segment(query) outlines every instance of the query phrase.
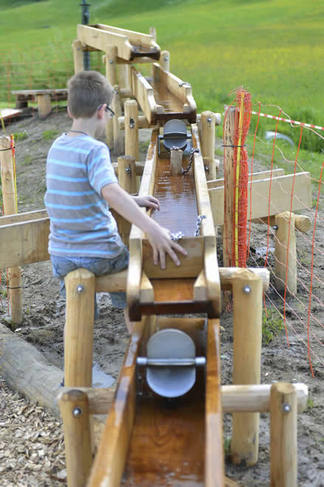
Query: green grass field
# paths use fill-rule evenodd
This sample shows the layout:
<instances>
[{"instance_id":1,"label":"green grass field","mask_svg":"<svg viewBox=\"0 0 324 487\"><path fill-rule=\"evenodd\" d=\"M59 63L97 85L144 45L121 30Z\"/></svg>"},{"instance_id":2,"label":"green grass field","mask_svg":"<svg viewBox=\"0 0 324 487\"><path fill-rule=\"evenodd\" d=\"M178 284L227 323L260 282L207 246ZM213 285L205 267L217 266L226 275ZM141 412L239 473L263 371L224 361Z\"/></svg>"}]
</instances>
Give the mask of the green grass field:
<instances>
[{"instance_id":1,"label":"green grass field","mask_svg":"<svg viewBox=\"0 0 324 487\"><path fill-rule=\"evenodd\" d=\"M218 0L150 0L92 0L90 10L90 23L99 22L146 32L153 26L157 29L158 42L162 48L170 51L172 72L192 84L194 96L200 110L208 109L223 112L224 106L233 100L233 90L240 86L249 90L256 110L258 100L264 105L260 111L277 114L279 105L293 119L324 126L323 90L324 73L324 2L317 0ZM14 103L8 96L10 89L45 87L63 87L72 72L72 60L71 43L76 35L76 26L81 20L80 1L48 0L44 1L0 0L0 99L3 104ZM322 139L308 136L303 147L316 151L321 159ZM298 140L298 132L281 123L279 130ZM274 129L275 122L261 121L261 130ZM95 69L100 69L100 56L93 54L92 65Z\"/></svg>"}]
</instances>

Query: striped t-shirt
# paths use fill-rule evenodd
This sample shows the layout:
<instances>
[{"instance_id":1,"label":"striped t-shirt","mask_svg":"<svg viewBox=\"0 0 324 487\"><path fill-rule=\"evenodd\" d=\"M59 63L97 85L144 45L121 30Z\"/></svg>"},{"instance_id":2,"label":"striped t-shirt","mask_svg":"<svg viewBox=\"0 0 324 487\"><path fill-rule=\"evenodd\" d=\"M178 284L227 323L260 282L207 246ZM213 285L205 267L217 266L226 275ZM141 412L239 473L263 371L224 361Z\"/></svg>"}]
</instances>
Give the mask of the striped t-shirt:
<instances>
[{"instance_id":1,"label":"striped t-shirt","mask_svg":"<svg viewBox=\"0 0 324 487\"><path fill-rule=\"evenodd\" d=\"M67 257L96 257L113 258L119 255L124 247L118 232L116 222L112 215L106 202L101 195L102 188L106 185L117 182L111 162L108 148L105 144L87 135L72 137L63 133L53 144L48 153L46 175L47 189L44 202L50 218L49 254Z\"/></svg>"}]
</instances>

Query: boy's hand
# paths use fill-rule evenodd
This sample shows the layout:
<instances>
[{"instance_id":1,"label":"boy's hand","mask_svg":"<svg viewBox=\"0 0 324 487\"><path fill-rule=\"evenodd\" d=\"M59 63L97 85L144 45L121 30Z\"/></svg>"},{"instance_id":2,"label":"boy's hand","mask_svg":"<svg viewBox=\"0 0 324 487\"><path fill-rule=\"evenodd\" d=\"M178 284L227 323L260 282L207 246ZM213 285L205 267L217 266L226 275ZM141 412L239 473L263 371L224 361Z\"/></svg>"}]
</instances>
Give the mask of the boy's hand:
<instances>
[{"instance_id":1,"label":"boy's hand","mask_svg":"<svg viewBox=\"0 0 324 487\"><path fill-rule=\"evenodd\" d=\"M187 254L186 250L174 241L171 238L169 230L157 225L152 232L148 233L148 238L152 247L153 251L153 261L156 266L160 263L161 270L166 268L166 254L168 254L173 261L179 267L181 263L176 253L178 252L186 256Z\"/></svg>"},{"instance_id":2,"label":"boy's hand","mask_svg":"<svg viewBox=\"0 0 324 487\"><path fill-rule=\"evenodd\" d=\"M156 198L152 196L142 196L144 197L137 196L133 196L133 200L134 199L138 206L142 207L151 208L149 209L159 210L160 208L159 200Z\"/></svg>"}]
</instances>

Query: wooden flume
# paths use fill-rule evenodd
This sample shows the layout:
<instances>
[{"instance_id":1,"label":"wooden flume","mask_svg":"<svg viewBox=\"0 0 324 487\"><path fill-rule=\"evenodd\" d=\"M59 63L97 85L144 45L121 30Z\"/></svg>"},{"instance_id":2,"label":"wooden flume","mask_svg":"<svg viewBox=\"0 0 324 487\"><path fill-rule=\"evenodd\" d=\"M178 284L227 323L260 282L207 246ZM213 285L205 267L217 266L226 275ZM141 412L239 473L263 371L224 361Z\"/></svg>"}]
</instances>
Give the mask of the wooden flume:
<instances>
[{"instance_id":1,"label":"wooden flume","mask_svg":"<svg viewBox=\"0 0 324 487\"><path fill-rule=\"evenodd\" d=\"M216 118L209 113L201 117L199 130L196 121L196 105L189 85L170 73L169 56L164 53L161 64L155 63L161 55L154 36L98 24L98 26L78 26L78 38L73 44L75 72L82 70L82 50L101 50L105 53L106 73L120 97L115 97L114 108L118 116L106 131L116 155L121 151L121 128L125 129L127 153L130 159L121 158L118 165L123 187L134 189L134 174L141 175L139 194L154 194L161 200L161 213L152 217L174 232L182 231L185 235L180 242L189 252L178 268L168 261L166 270L162 271L151 263L150 246L140 230L133 226L129 237L130 261L129 270L110 276L97 278L81 269L67 275L67 312L65 355L65 382L68 387L61 394L60 401L65 427L69 487L83 486L87 480L88 487L128 485L140 486L185 485L212 487L237 484L224 477L222 426L222 410L237 414L233 427L234 445L232 449L233 458L253 464L257 461L258 412L271 411L274 437L283 424L282 411L277 407L279 394L293 394L294 407L283 412L294 415L289 423L285 422L285 436L294 435L296 399L301 411L308 393L303 385L289 389L277 389L270 398L270 386L259 385L260 371L260 318L262 305L260 296L269 283L269 272L263 269L218 268L215 226L224 224L223 200L224 190L221 180L205 180L215 178L213 130ZM175 328L186 332L194 340L197 355L205 355L208 361L205 370L198 371L195 385L188 394L169 403L151 391L137 370L136 357L145 354L147 341L152 334L164 328ZM135 324L114 397L110 389L97 392L91 388L93 308L93 291L118 291L126 289L129 312ZM45 211L0 218L0 267L20 265L47 259L48 218ZM219 318L221 309L220 296L224 289L233 290L235 313L234 386L220 386ZM163 148L159 151L159 138L166 120L185 119L191 141L189 148L198 150L192 157L192 166L186 175L170 170L170 155ZM90 414L105 413L109 410L109 414L94 463L88 476L91 460L89 441ZM258 205L252 207L251 219L268 217L268 201L264 196L269 185L268 175L253 175L252 198L258 195ZM292 180L278 172L271 174L272 189L278 197L269 212L274 216L287 208L286 195ZM295 472L286 483L285 462L297 457L293 449L280 456L273 454L272 485L295 485ZM303 208L309 201L309 178L306 174L296 175L295 185L298 196L293 202L292 210ZM152 136L144 167L136 161L138 150L138 130L142 127L152 127ZM152 63L152 79L151 83L131 64L134 60ZM245 329L256 344L247 357L243 353L252 343L246 339ZM125 115L121 112L120 101L126 96L134 99L126 102ZM182 166L185 170L189 163L189 154L183 153ZM122 78L118 80L116 65L124 65ZM242 411L250 415L251 421L242 421ZM182 317L188 313L199 313L199 317ZM76 333L78 323L82 323L82 334ZM13 251L8 255L8 241ZM204 217L198 226L198 216ZM249 359L249 371L244 365ZM76 469L80 462L84 469ZM170 313L180 315L171 318Z\"/></svg>"}]
</instances>

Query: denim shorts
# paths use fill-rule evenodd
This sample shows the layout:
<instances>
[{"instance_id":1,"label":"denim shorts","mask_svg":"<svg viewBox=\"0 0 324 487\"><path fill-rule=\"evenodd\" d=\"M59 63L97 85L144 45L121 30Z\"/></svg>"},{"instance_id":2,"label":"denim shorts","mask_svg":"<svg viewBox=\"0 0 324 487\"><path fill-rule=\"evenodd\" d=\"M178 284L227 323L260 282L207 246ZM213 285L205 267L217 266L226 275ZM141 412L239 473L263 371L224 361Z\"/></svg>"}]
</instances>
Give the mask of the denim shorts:
<instances>
[{"instance_id":1,"label":"denim shorts","mask_svg":"<svg viewBox=\"0 0 324 487\"><path fill-rule=\"evenodd\" d=\"M128 267L129 257L128 249L125 247L120 255L112 259L99 258L95 257L66 257L51 255L52 268L54 276L60 279L61 294L65 296L65 292L64 277L70 272L79 268L84 268L95 274L97 276L101 276L107 274L112 274L123 270ZM124 309L126 306L126 296L125 292L111 292L110 295L113 306L120 309Z\"/></svg>"}]
</instances>

